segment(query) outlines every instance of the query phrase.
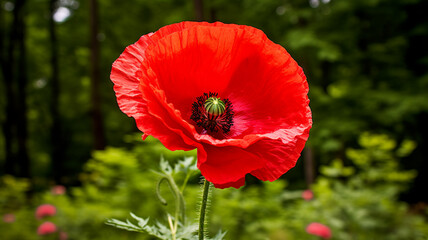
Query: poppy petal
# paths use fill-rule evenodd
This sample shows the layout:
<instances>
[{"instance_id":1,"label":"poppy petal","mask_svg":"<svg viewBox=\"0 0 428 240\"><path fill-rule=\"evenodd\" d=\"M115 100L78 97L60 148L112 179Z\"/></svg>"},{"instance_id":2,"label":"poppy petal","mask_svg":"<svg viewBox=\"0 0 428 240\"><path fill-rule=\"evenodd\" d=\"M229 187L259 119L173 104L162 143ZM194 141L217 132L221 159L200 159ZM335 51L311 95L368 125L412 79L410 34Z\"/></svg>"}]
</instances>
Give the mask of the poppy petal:
<instances>
[{"instance_id":1,"label":"poppy petal","mask_svg":"<svg viewBox=\"0 0 428 240\"><path fill-rule=\"evenodd\" d=\"M251 174L261 180L266 181L274 181L276 180L289 170L294 167L304 147L306 140L308 136L308 131L304 135L297 137L295 142L289 142L284 145L280 139L274 140L263 140L258 142L252 146L251 151L256 154L266 159L265 166L261 168L251 172Z\"/></svg>"},{"instance_id":2,"label":"poppy petal","mask_svg":"<svg viewBox=\"0 0 428 240\"><path fill-rule=\"evenodd\" d=\"M215 187L221 189L232 187L237 189L243 186L244 184L245 186L245 177L240 179L235 182L231 182L224 184L214 184Z\"/></svg>"},{"instance_id":3,"label":"poppy petal","mask_svg":"<svg viewBox=\"0 0 428 240\"><path fill-rule=\"evenodd\" d=\"M113 64L110 77L113 82L119 107L124 113L131 117L141 112L141 109L145 102L139 89L140 78L142 78L141 63L144 59L144 53L150 41L149 35L143 35L139 41L132 45L128 46L120 56Z\"/></svg>"},{"instance_id":4,"label":"poppy petal","mask_svg":"<svg viewBox=\"0 0 428 240\"><path fill-rule=\"evenodd\" d=\"M246 174L261 168L265 165L264 161L251 152L241 148L231 146L221 147L217 147L206 144L204 144L203 149L206 153L206 159L199 162L200 158L199 154L202 149L198 148L198 167L203 175L208 181L213 183L217 187L233 187L238 188L245 184L245 181L242 181Z\"/></svg>"},{"instance_id":5,"label":"poppy petal","mask_svg":"<svg viewBox=\"0 0 428 240\"><path fill-rule=\"evenodd\" d=\"M148 105L148 98L143 97L140 87L140 80L146 77L145 73L142 70L142 63L145 58L145 52L148 46L162 34L168 34L168 31L164 30L156 34L148 34L141 37L135 44L128 46L118 59L113 64L111 78L114 83L114 88L120 109L129 116L135 118L138 128L144 132L145 136L149 135L153 135L160 140L168 149L173 150L181 149L182 150L190 150L195 148L199 144L194 144L181 136L181 131L176 129L170 129L172 128L164 123L163 118L150 113L147 107L153 105L151 101ZM169 32L180 31L180 26L170 29L169 27Z\"/></svg>"},{"instance_id":6,"label":"poppy petal","mask_svg":"<svg viewBox=\"0 0 428 240\"><path fill-rule=\"evenodd\" d=\"M298 159L306 141L308 131L305 134L297 138L297 142L290 142L286 145L279 139L264 139L257 142L245 149L237 147L215 147L210 145L204 144L204 148L208 157L203 161L198 162L198 166L204 176L218 188L233 187L238 188L245 184L244 178L246 174L250 173L259 179L265 181L272 181L276 180L289 170L294 167Z\"/></svg>"}]
</instances>

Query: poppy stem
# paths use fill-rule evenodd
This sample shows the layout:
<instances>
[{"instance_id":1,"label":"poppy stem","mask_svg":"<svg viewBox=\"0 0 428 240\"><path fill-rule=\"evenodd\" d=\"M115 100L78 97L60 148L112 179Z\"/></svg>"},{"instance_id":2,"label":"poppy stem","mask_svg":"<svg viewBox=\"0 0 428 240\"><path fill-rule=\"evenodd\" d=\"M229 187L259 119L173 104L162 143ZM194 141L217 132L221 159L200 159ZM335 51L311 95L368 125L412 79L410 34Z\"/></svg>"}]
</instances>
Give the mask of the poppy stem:
<instances>
[{"instance_id":1,"label":"poppy stem","mask_svg":"<svg viewBox=\"0 0 428 240\"><path fill-rule=\"evenodd\" d=\"M208 199L209 190L210 184L205 178L204 180L203 193L200 211L199 220L199 229L198 234L199 240L203 240L204 238L204 234L205 216Z\"/></svg>"}]
</instances>

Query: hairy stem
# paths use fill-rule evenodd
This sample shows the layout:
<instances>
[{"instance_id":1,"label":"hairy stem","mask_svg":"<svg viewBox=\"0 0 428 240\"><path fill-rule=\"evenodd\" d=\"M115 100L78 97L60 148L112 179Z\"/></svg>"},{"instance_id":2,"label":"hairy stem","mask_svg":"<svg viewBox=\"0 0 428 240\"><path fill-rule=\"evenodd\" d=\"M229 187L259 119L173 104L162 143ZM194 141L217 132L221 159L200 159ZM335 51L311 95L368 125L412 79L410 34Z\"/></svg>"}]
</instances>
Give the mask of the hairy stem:
<instances>
[{"instance_id":1,"label":"hairy stem","mask_svg":"<svg viewBox=\"0 0 428 240\"><path fill-rule=\"evenodd\" d=\"M203 193L201 205L199 219L199 229L198 234L199 240L203 240L204 238L204 233L205 217L209 191L210 183L206 179L204 180Z\"/></svg>"}]
</instances>

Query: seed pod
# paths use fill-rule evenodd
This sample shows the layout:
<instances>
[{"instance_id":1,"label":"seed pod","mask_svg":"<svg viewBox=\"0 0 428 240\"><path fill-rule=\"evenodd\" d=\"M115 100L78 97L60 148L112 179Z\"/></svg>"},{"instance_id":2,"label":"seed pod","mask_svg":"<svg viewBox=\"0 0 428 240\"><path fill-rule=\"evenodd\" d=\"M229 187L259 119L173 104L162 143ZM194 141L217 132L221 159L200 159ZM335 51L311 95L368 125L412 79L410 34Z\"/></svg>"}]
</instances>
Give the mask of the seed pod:
<instances>
[{"instance_id":1,"label":"seed pod","mask_svg":"<svg viewBox=\"0 0 428 240\"><path fill-rule=\"evenodd\" d=\"M225 111L225 104L220 98L214 97L210 97L205 101L204 106L204 107L207 113L214 116L218 116L224 113Z\"/></svg>"}]
</instances>

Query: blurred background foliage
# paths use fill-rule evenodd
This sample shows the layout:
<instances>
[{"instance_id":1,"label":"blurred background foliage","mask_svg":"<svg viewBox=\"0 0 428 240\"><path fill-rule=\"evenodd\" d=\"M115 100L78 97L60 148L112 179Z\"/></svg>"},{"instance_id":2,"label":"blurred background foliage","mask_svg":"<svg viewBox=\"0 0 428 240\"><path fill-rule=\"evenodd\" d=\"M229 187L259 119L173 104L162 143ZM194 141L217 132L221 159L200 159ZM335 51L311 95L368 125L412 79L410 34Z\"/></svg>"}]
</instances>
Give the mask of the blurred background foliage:
<instances>
[{"instance_id":1,"label":"blurred background foliage","mask_svg":"<svg viewBox=\"0 0 428 240\"><path fill-rule=\"evenodd\" d=\"M211 231L227 230L226 239L317 239L305 233L305 226L314 221L324 223L332 229L334 239L427 239L428 165L426 158L428 150L428 96L428 19L426 12L428 2L423 0L367 0L353 1L331 0L238 0L234 1L218 0L137 0L133 1L93 0L0 0L0 105L2 130L0 134L0 214L15 214L14 223L0 222L3 239L37 239L36 230L41 221L34 219L34 210L41 203L53 203L58 209L58 214L51 219L73 239L147 239L142 235L121 231L102 224L107 217L126 218L131 211L142 217L165 220L162 207L155 198L156 175L148 169L156 169L161 155L173 162L188 156L195 156L195 152L170 152L152 138L142 142L133 120L125 116L118 108L109 77L111 65L127 45L134 43L141 35L155 31L165 25L185 20L212 21L250 25L263 30L271 40L284 46L303 68L308 79L314 124L309 141L297 166L279 180L272 183L262 183L250 177L243 189L214 190L210 213ZM189 215L194 217L199 196L199 178L194 177L185 193ZM50 187L61 184L67 187L66 195L51 195ZM307 202L300 197L303 189L312 189L315 198Z\"/></svg>"}]
</instances>

